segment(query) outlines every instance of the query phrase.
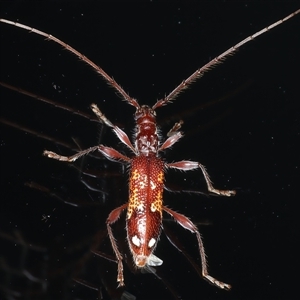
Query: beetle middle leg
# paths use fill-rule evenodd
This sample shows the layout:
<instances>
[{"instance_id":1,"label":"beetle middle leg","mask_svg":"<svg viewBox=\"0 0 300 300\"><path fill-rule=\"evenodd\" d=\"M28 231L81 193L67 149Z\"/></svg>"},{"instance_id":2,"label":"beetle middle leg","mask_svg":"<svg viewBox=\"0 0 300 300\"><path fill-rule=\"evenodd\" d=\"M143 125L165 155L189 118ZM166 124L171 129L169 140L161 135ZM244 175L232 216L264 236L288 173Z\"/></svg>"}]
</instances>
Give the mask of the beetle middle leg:
<instances>
[{"instance_id":1,"label":"beetle middle leg","mask_svg":"<svg viewBox=\"0 0 300 300\"><path fill-rule=\"evenodd\" d=\"M232 196L236 194L236 190L223 190L215 189L212 184L212 182L207 172L205 167L201 164L197 162L191 161L178 161L180 162L168 163L166 164L166 168L167 167L173 168L185 171L192 170L200 168L204 176L208 189L209 192L219 195L226 196Z\"/></svg>"}]
</instances>

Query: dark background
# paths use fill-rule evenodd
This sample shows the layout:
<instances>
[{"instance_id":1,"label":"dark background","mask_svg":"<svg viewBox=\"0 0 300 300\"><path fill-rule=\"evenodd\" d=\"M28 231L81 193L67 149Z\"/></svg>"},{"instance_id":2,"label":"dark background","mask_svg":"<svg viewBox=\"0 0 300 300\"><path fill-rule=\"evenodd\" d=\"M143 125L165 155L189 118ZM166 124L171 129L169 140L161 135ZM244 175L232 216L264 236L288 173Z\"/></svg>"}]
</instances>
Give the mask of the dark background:
<instances>
[{"instance_id":1,"label":"dark background","mask_svg":"<svg viewBox=\"0 0 300 300\"><path fill-rule=\"evenodd\" d=\"M299 15L246 45L237 53L195 83L173 103L157 110L159 124L164 136L177 120L183 119L185 136L181 141L163 155L169 162L184 159L198 160L206 166L217 188L237 189L237 195L233 198L183 194L165 193L165 204L192 219L197 225L203 237L211 275L233 286L230 292L220 290L201 279L183 255L174 248L163 233L155 254L165 262L157 271L161 279L150 274L142 274L130 271L130 256L124 265L126 290L140 299L292 299L296 289L292 275L299 259L292 254L298 224L292 213L298 201L299 163L299 56ZM116 288L116 264L88 254L96 239L100 251L113 255L105 230L105 219L111 210L128 199L126 170L117 164L91 157L83 159L73 166L47 159L41 155L44 149L71 155L76 147L72 139L76 139L83 149L101 142L130 154L106 128L75 114L1 87L1 248L1 289L5 299L100 299L99 293L71 282L74 277L91 282L101 289L104 299L119 298ZM52 34L69 44L98 64L140 103L152 105L198 68L242 39L298 9L296 2L270 2L263 4L256 2L199 2L159 4L155 2L134 3L56 2L1 1L1 17L20 22ZM21 29L1 23L1 81L90 114L89 105L95 101L109 119L131 135L133 127L133 108L120 100L113 90L89 67L55 43ZM168 171L166 182L175 188L205 191L204 179L200 171L187 173ZM195 237L166 217L165 225L179 240L196 265L201 265ZM119 241L121 252L125 253L123 216L114 229ZM96 193L85 187L79 179L84 179L103 193ZM83 173L97 172L99 177L96 181ZM3 124L6 119L22 129ZM27 187L28 183L39 184L39 189ZM65 201L76 202L77 206L69 206ZM33 129L33 134L26 132L25 128ZM44 136L51 136L54 140L48 141ZM68 147L62 146L59 141L67 143Z\"/></svg>"}]
</instances>

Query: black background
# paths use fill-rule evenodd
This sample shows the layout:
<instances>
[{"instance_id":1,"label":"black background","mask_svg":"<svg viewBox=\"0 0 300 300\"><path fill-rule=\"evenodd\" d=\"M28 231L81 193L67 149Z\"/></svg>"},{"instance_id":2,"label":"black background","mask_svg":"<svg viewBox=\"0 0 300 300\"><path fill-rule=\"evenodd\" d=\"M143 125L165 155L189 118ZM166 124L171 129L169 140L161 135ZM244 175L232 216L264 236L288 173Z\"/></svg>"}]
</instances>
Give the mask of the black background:
<instances>
[{"instance_id":1,"label":"black background","mask_svg":"<svg viewBox=\"0 0 300 300\"><path fill-rule=\"evenodd\" d=\"M158 270L161 280L152 275L133 274L125 263L126 290L141 299L292 299L296 288L293 284L294 267L298 259L289 250L293 248L297 223L292 213L298 200L299 162L299 113L297 109L299 97L299 15L244 46L234 55L194 84L173 103L157 110L159 124L164 135L180 118L184 120L185 137L164 155L167 161L186 159L198 160L206 166L217 188L233 188L237 190L237 197L229 198L165 193L165 204L191 218L198 226L203 237L211 275L233 285L232 291L227 292L210 285L200 278L182 254L171 245L163 233L155 254L165 262ZM101 299L95 291L80 287L70 280L75 276L102 287L103 299L110 299L106 289L115 289L116 264L89 255L79 268L77 263L88 251L91 240L97 231L104 232L105 219L110 210L127 201L127 173L117 164L101 160L85 159L77 164L80 170L100 170L103 177L92 183L107 194L93 193L78 180L83 174L66 164L47 159L41 155L44 149L71 155L74 144L71 138L77 138L82 148L96 145L99 141L129 154L109 130L102 129L96 123L5 88L1 87L1 118L19 125L23 131L1 123L1 279L2 294L8 299ZM180 2L161 4L154 2L137 3L101 2L54 2L1 1L1 17L22 23L52 34L69 44L98 64L140 103L152 105L198 68L242 39L298 9L296 2L281 2L262 4L254 2L190 2L184 5ZM120 100L113 90L89 67L58 45L21 29L1 23L1 81L53 100L90 114L89 105L95 101L109 119L131 135L133 127L133 108ZM184 173L169 170L166 180L177 188L205 191L204 179L200 172ZM166 224L199 266L200 262L195 237L167 219ZM57 199L53 193L64 198L84 203L79 207L70 206ZM100 242L100 250L113 255L107 237ZM35 182L50 190L45 192L24 186L29 182ZM63 141L71 145L68 150L57 141ZM25 127L34 130L34 135L24 132ZM55 141L45 140L41 135L51 136ZM25 270L39 278L38 282L27 274ZM47 222L41 220L43 215L49 216ZM85 204L99 204L96 209ZM106 271L94 270L98 266ZM34 249L30 245L40 246Z\"/></svg>"}]
</instances>

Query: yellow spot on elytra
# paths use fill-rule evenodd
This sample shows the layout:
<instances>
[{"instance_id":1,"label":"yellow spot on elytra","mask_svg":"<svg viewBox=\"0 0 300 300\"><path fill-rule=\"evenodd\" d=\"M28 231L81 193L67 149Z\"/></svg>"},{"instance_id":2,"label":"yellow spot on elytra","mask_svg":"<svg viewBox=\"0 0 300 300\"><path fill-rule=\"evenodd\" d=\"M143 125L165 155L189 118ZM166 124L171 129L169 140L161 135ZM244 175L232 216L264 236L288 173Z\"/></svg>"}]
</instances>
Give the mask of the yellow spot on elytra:
<instances>
[{"instance_id":1,"label":"yellow spot on elytra","mask_svg":"<svg viewBox=\"0 0 300 300\"><path fill-rule=\"evenodd\" d=\"M139 211L141 212L145 210L145 205L148 205L143 201L151 201L150 208L151 212L159 212L162 216L162 191L164 178L164 174L163 170L154 170L152 174L146 174L142 171L137 168L133 169L132 170L129 185L130 195L127 212L127 219L130 219L134 211ZM153 193L151 199L146 200L146 193L145 189L149 186Z\"/></svg>"},{"instance_id":2,"label":"yellow spot on elytra","mask_svg":"<svg viewBox=\"0 0 300 300\"><path fill-rule=\"evenodd\" d=\"M162 216L162 193L160 190L157 194L156 198L154 200L151 204L151 207L150 208L152 212L159 211L159 212Z\"/></svg>"},{"instance_id":3,"label":"yellow spot on elytra","mask_svg":"<svg viewBox=\"0 0 300 300\"><path fill-rule=\"evenodd\" d=\"M138 180L140 176L139 172L136 168L135 170L133 170L132 174L132 178L130 179L134 180Z\"/></svg>"},{"instance_id":4,"label":"yellow spot on elytra","mask_svg":"<svg viewBox=\"0 0 300 300\"><path fill-rule=\"evenodd\" d=\"M135 189L131 190L131 196L129 200L129 203L127 211L127 219L130 219L131 215L132 215L133 211L138 205L139 200L138 195L138 188L133 188Z\"/></svg>"},{"instance_id":5,"label":"yellow spot on elytra","mask_svg":"<svg viewBox=\"0 0 300 300\"><path fill-rule=\"evenodd\" d=\"M159 183L162 183L163 182L164 174L163 172L159 172L157 179Z\"/></svg>"}]
</instances>

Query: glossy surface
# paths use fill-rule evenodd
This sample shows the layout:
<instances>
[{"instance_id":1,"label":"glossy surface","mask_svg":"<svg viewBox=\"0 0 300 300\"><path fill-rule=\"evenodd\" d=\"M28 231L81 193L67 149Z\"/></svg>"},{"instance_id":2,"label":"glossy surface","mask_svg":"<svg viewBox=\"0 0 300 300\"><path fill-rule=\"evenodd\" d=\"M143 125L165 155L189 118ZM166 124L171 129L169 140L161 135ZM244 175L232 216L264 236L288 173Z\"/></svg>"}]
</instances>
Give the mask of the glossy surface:
<instances>
[{"instance_id":1,"label":"glossy surface","mask_svg":"<svg viewBox=\"0 0 300 300\"><path fill-rule=\"evenodd\" d=\"M163 196L164 178L164 164L161 159L159 159L152 155L151 157L142 156L133 158L131 164L131 168L129 180L129 201L126 220L127 224L128 242L135 262L138 267L144 267L147 263L147 258L151 255L157 244L161 229Z\"/></svg>"}]
</instances>

